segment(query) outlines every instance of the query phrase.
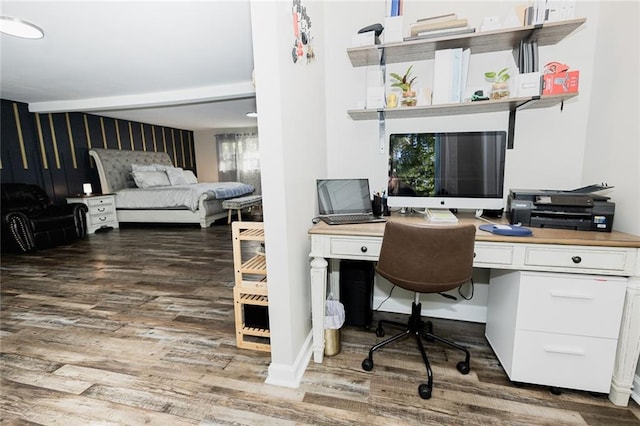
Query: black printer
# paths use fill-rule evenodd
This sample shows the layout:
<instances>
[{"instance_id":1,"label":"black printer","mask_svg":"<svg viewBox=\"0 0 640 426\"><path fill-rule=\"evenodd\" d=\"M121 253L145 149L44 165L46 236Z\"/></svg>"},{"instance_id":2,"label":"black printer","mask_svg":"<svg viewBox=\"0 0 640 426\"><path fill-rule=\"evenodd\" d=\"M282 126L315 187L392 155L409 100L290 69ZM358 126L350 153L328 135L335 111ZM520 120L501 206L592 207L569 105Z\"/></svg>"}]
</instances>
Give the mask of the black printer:
<instances>
[{"instance_id":1,"label":"black printer","mask_svg":"<svg viewBox=\"0 0 640 426\"><path fill-rule=\"evenodd\" d=\"M593 231L611 232L614 218L615 203L609 201L609 197L588 193L588 189L593 187L597 190L609 188L596 185L569 191L555 190L525 190L511 189L507 201L507 212L511 224L519 224L532 227L541 227Z\"/></svg>"}]
</instances>

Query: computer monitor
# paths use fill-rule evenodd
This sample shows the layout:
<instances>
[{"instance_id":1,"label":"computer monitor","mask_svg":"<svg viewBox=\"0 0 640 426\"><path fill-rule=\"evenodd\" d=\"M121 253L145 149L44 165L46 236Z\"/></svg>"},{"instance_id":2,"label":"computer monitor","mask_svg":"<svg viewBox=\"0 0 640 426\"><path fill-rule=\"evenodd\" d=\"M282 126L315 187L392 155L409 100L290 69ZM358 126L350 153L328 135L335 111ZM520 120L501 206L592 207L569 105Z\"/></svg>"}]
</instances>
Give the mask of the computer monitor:
<instances>
[{"instance_id":1,"label":"computer monitor","mask_svg":"<svg viewBox=\"0 0 640 426\"><path fill-rule=\"evenodd\" d=\"M391 134L389 140L389 160L388 206L393 207L430 208L482 210L501 210L504 206L503 196L506 147L506 131L479 131L477 132L435 132Z\"/></svg>"}]
</instances>

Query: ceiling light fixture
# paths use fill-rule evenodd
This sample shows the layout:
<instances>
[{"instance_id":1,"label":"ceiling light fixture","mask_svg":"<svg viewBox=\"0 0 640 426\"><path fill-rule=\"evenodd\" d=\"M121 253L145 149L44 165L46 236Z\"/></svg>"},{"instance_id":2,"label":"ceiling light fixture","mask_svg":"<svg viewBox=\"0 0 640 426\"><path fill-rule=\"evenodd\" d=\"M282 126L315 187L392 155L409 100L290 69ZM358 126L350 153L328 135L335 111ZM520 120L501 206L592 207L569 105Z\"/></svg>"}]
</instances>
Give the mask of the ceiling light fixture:
<instances>
[{"instance_id":1,"label":"ceiling light fixture","mask_svg":"<svg viewBox=\"0 0 640 426\"><path fill-rule=\"evenodd\" d=\"M0 32L17 37L31 39L39 39L44 37L44 33L42 29L32 23L8 16L0 16Z\"/></svg>"},{"instance_id":2,"label":"ceiling light fixture","mask_svg":"<svg viewBox=\"0 0 640 426\"><path fill-rule=\"evenodd\" d=\"M248 112L247 111L246 116L252 118L257 118L258 116L257 112Z\"/></svg>"}]
</instances>

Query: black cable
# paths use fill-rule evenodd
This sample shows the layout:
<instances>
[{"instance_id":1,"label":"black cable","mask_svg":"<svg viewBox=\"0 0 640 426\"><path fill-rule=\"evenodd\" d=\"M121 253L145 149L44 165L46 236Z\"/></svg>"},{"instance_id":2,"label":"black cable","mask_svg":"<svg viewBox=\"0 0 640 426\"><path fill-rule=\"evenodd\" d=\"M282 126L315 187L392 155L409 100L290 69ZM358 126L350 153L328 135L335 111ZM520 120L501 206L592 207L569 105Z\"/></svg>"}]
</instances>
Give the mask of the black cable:
<instances>
[{"instance_id":1,"label":"black cable","mask_svg":"<svg viewBox=\"0 0 640 426\"><path fill-rule=\"evenodd\" d=\"M461 289L462 285L458 287L458 292L461 297L465 300L470 300L473 298L474 294L474 282L472 277L470 281L471 285L471 294L468 298L464 295L462 294Z\"/></svg>"},{"instance_id":2,"label":"black cable","mask_svg":"<svg viewBox=\"0 0 640 426\"><path fill-rule=\"evenodd\" d=\"M374 310L374 311L378 311L384 302L385 302L391 297L393 290L397 287L394 284L390 291L387 297L382 301L380 303Z\"/></svg>"}]
</instances>

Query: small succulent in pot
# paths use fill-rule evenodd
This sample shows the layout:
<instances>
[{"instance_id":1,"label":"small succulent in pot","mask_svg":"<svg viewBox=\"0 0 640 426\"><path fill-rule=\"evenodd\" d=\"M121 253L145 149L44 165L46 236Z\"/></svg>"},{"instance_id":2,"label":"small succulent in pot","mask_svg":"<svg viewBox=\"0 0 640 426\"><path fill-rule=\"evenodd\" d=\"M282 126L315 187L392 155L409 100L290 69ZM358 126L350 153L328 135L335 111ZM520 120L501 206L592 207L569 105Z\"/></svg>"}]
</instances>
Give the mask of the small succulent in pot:
<instances>
[{"instance_id":1,"label":"small succulent in pot","mask_svg":"<svg viewBox=\"0 0 640 426\"><path fill-rule=\"evenodd\" d=\"M508 74L509 68L507 67L497 72L497 73L492 71L490 72L486 72L484 75L487 80L492 82L493 83L506 83L510 78L509 72Z\"/></svg>"},{"instance_id":2,"label":"small succulent in pot","mask_svg":"<svg viewBox=\"0 0 640 426\"><path fill-rule=\"evenodd\" d=\"M402 90L402 94L403 98L401 102L403 105L410 106L415 106L417 101L416 98L416 93L412 89L412 87L417 78L416 76L411 77L412 69L413 65L411 65L402 76L396 73L390 73L391 78L395 80L391 85L391 87L396 87Z\"/></svg>"},{"instance_id":3,"label":"small succulent in pot","mask_svg":"<svg viewBox=\"0 0 640 426\"><path fill-rule=\"evenodd\" d=\"M493 83L491 89L490 99L497 100L509 97L510 93L508 81L510 78L509 69L510 68L506 67L497 72L486 72L484 75L487 80Z\"/></svg>"}]
</instances>

